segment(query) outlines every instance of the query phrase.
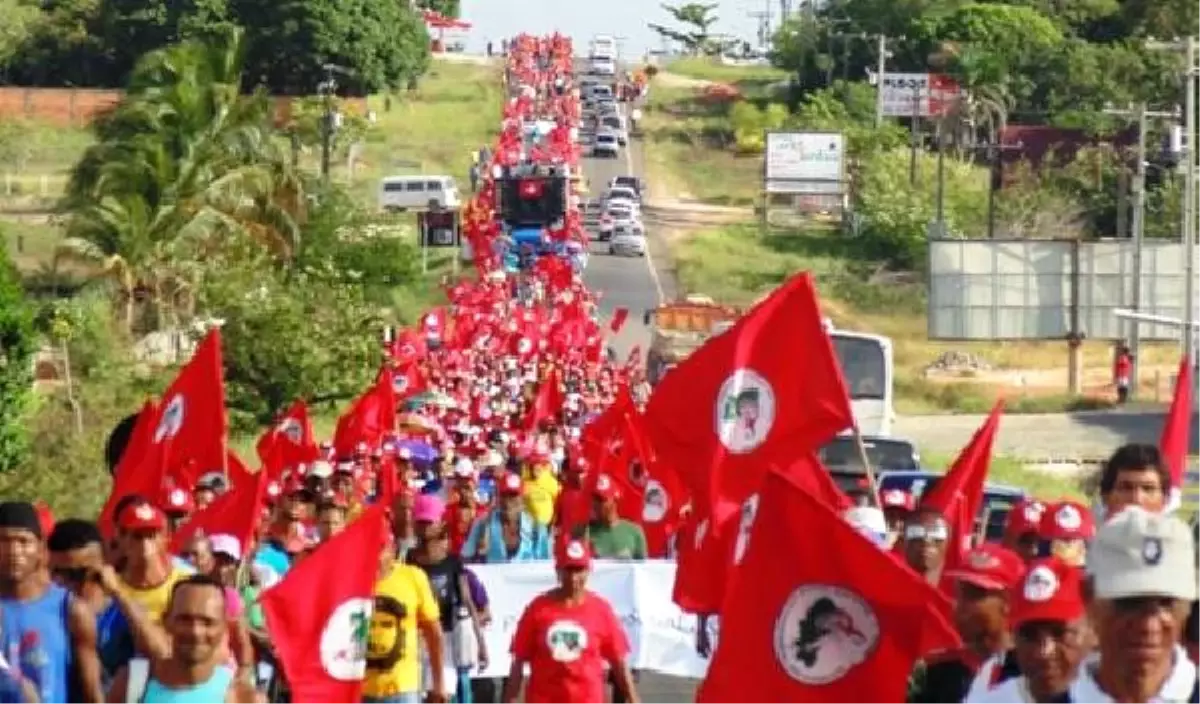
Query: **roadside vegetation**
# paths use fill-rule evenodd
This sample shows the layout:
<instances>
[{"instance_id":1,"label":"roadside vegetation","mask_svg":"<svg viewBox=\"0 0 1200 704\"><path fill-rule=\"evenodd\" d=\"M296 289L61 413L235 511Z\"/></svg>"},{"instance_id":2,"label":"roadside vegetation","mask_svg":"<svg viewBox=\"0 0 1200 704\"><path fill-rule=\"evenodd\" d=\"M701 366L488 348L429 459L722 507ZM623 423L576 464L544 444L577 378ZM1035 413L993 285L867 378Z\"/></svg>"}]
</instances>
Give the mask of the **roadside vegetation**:
<instances>
[{"instance_id":1,"label":"roadside vegetation","mask_svg":"<svg viewBox=\"0 0 1200 704\"><path fill-rule=\"evenodd\" d=\"M664 29L692 54L665 65L653 80L645 121L644 158L653 198L670 205L737 208L746 224L665 231L683 289L737 302L750 302L797 270L816 271L832 318L842 326L887 334L895 340L901 412L985 411L998 394L1007 397L1009 411L1055 411L1111 406L1111 344L1093 341L1084 345L1084 396L1066 395L1066 343L933 343L925 335L926 239L938 213L937 136L941 136L945 174L942 200L947 235L960 238L988 237L990 220L998 238L1093 238L1116 236L1121 187L1130 174L1128 123L1104 113L1105 104L1123 105L1139 100L1164 107L1178 103L1179 56L1143 48L1141 38L1196 23L1195 3L1167 2L1155 10L1101 3L1070 8L1024 3L961 4L932 0L920 3L835 2L782 26L773 38L769 62L724 62L715 56L742 51L709 32L715 9L693 3L677 7L681 27ZM846 135L849 213L841 224L828 212L780 213L767 233L759 230L765 132L772 130L833 131ZM875 127L875 90L865 78L875 65L875 45L860 38L881 33L902 39L890 41L890 71L945 73L956 79L964 95L942 118L922 120L914 134L906 122L890 118ZM1002 127L1015 124L1077 129L1078 150L1048 154L1042 165L1007 164L994 195L994 217L989 218L989 194L997 178L984 145L995 142ZM1151 147L1145 232L1149 238L1178 238L1180 184L1168 155ZM1143 398L1166 398L1179 351L1174 344L1142 346ZM925 373L948 350L974 357L990 368ZM1160 145L1162 125L1154 125L1148 143Z\"/></svg>"},{"instance_id":2,"label":"roadside vegetation","mask_svg":"<svg viewBox=\"0 0 1200 704\"><path fill-rule=\"evenodd\" d=\"M354 113L346 101L329 184L319 176L319 100L298 100L288 120L279 120L265 91L245 91L246 34L233 28L201 40L189 40L150 51L134 67L122 102L83 134L64 134L75 154L53 162L61 172L59 190L32 212L0 215L0 335L5 338L6 360L0 367L0 495L47 498L62 513L88 515L106 495L104 442L117 421L137 411L148 394L160 393L193 340L209 325L222 325L232 446L251 464L257 431L293 398L308 398L320 433L331 431L334 411L368 384L382 352L373 331L408 322L440 294L439 281L452 270L450 256L432 253L424 273L411 219L377 213L375 184L382 174L436 172L464 178L471 151L485 145L501 107L494 67L439 65L367 103L373 115ZM27 124L29 128L51 144L54 130Z\"/></svg>"}]
</instances>

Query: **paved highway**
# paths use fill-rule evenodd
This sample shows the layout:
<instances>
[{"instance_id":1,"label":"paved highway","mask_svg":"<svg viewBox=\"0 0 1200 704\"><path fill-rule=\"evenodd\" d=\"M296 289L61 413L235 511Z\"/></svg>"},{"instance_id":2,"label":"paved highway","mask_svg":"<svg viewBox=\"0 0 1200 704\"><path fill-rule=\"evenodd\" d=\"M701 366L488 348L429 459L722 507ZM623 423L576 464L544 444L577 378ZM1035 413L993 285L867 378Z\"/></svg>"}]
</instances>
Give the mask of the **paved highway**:
<instances>
[{"instance_id":1,"label":"paved highway","mask_svg":"<svg viewBox=\"0 0 1200 704\"><path fill-rule=\"evenodd\" d=\"M643 321L644 311L657 307L661 300L672 300L675 295L675 283L672 277L655 268L656 262L665 262L667 254L660 239L649 229L647 235L649 253L647 257L609 256L607 243L592 242L585 280L590 289L603 294L600 304L605 322L610 318L614 309L622 307L630 310L629 318L618 335L613 336L611 343L622 360L634 346L640 346L643 354L647 351L650 335ZM594 159L584 156L582 167L590 189L589 199L598 199L612 177L623 175L644 176L641 145L632 140L617 159ZM693 702L697 681L644 673L639 681L639 693L645 702Z\"/></svg>"}]
</instances>

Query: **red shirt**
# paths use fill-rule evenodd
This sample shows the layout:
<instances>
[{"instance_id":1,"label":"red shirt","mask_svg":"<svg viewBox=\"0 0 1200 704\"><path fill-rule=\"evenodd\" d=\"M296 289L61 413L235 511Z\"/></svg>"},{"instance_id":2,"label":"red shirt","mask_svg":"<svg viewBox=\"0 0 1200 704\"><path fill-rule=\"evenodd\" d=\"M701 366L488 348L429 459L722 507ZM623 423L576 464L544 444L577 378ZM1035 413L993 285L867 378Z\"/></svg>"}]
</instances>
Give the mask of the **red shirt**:
<instances>
[{"instance_id":1,"label":"red shirt","mask_svg":"<svg viewBox=\"0 0 1200 704\"><path fill-rule=\"evenodd\" d=\"M547 593L537 596L523 612L512 641L511 652L515 658L529 663L531 672L525 695L525 702L597 703L606 701L606 663L625 658L630 650L626 635L611 606L605 599L588 591L579 605L567 606Z\"/></svg>"},{"instance_id":2,"label":"red shirt","mask_svg":"<svg viewBox=\"0 0 1200 704\"><path fill-rule=\"evenodd\" d=\"M569 535L572 528L581 524L586 524L590 521L593 501L589 491L583 487L576 487L565 484L557 499L555 509L556 525L561 535Z\"/></svg>"}]
</instances>

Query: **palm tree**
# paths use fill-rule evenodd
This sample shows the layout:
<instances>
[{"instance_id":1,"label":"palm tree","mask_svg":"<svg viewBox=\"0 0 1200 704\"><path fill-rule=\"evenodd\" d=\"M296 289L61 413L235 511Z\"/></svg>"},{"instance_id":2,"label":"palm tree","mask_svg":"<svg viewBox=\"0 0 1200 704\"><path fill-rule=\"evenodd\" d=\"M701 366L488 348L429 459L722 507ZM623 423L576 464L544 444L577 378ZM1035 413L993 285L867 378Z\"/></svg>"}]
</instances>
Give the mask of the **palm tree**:
<instances>
[{"instance_id":1,"label":"palm tree","mask_svg":"<svg viewBox=\"0 0 1200 704\"><path fill-rule=\"evenodd\" d=\"M242 96L240 90L244 41L239 29L212 43L187 42L146 54L131 76L128 94L118 107L96 127L100 142L88 150L73 172L63 207L69 214L67 237L59 248L60 257L93 262L101 273L115 279L125 303L125 322L132 325L134 292L141 288L155 292L156 305L169 305L173 296L156 294L187 289L185 260L198 260L233 237L249 237L283 260L296 252L306 204L304 183L273 136L270 105L265 94Z\"/></svg>"}]
</instances>

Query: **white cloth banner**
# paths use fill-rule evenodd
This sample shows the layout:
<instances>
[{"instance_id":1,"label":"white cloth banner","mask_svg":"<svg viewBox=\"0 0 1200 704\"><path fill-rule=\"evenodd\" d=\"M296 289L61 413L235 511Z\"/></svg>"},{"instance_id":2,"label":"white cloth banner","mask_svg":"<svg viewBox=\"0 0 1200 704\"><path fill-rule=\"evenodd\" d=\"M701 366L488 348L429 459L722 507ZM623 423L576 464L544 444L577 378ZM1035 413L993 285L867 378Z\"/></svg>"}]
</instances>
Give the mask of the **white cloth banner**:
<instances>
[{"instance_id":1,"label":"white cloth banner","mask_svg":"<svg viewBox=\"0 0 1200 704\"><path fill-rule=\"evenodd\" d=\"M587 589L607 599L624 626L632 649L631 668L672 676L702 679L709 664L695 650L697 617L682 611L670 599L677 566L672 561L653 560L640 562L595 561ZM484 673L475 673L475 677L506 677L511 664L510 648L517 624L527 605L538 595L556 586L557 578L552 562L525 562L493 565L468 565L487 589L492 622L485 630L490 664Z\"/></svg>"}]
</instances>

